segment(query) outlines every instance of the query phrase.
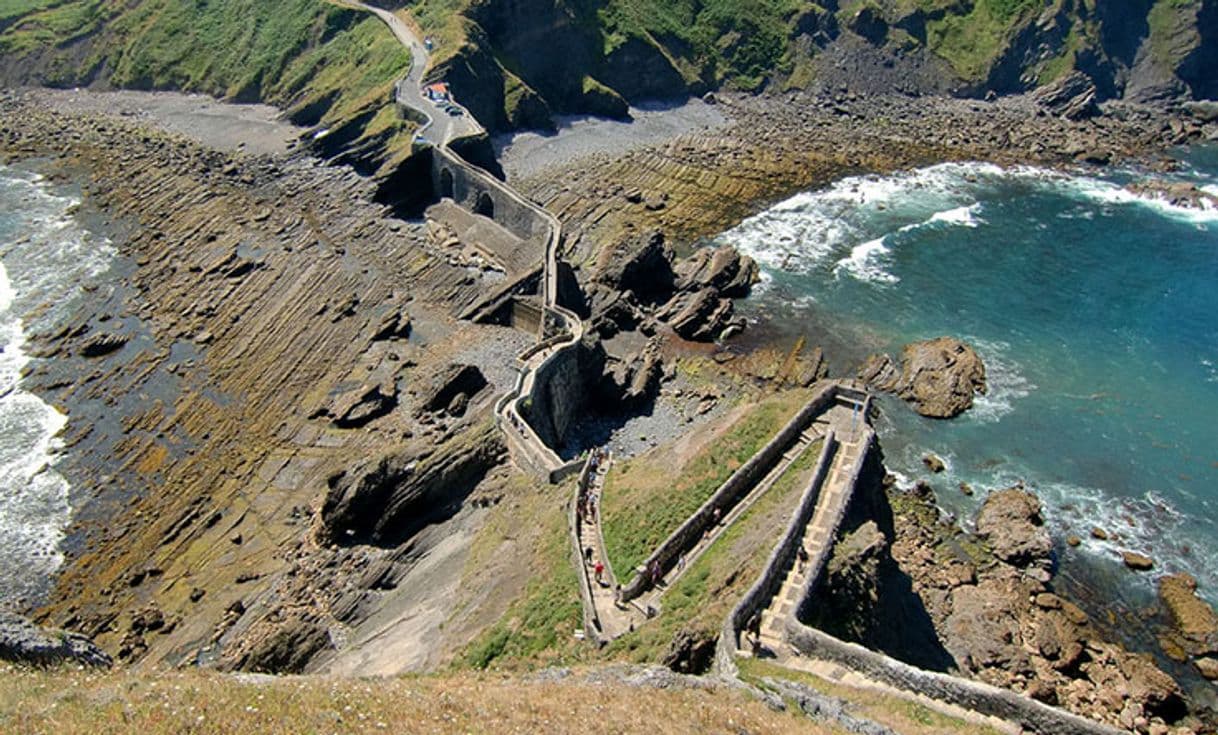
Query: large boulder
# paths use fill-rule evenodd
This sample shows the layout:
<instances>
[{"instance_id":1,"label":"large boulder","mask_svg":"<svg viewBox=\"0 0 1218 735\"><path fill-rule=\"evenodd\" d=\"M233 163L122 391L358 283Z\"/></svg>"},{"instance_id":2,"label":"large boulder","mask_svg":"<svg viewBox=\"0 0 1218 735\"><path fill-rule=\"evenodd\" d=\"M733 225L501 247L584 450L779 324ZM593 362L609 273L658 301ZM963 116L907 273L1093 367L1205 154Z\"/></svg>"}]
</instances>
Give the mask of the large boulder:
<instances>
[{"instance_id":1,"label":"large boulder","mask_svg":"<svg viewBox=\"0 0 1218 735\"><path fill-rule=\"evenodd\" d=\"M1194 656L1218 653L1218 616L1212 607L1196 594L1197 582L1191 575L1180 573L1165 576L1158 581L1158 598L1171 619L1174 637L1179 639L1184 650Z\"/></svg>"},{"instance_id":2,"label":"large boulder","mask_svg":"<svg viewBox=\"0 0 1218 735\"><path fill-rule=\"evenodd\" d=\"M593 268L592 281L620 292L629 290L640 300L649 303L662 302L672 293L674 281L672 265L673 256L662 232L654 229L626 238L600 250Z\"/></svg>"},{"instance_id":3,"label":"large boulder","mask_svg":"<svg viewBox=\"0 0 1218 735\"><path fill-rule=\"evenodd\" d=\"M683 339L698 341L710 341L720 336L730 325L742 326L739 321L734 319L734 306L732 300L721 296L716 288L706 287L692 293L682 292L675 296L657 312L656 317L668 323Z\"/></svg>"},{"instance_id":4,"label":"large boulder","mask_svg":"<svg viewBox=\"0 0 1218 735\"><path fill-rule=\"evenodd\" d=\"M722 297L741 298L748 295L752 286L759 278L759 267L751 257L741 255L733 246L724 245L716 248L704 248L697 251L676 266L676 287L678 291L696 291L709 287L715 288Z\"/></svg>"},{"instance_id":5,"label":"large boulder","mask_svg":"<svg viewBox=\"0 0 1218 735\"><path fill-rule=\"evenodd\" d=\"M1054 82L1038 89L1033 95L1037 103L1053 114L1071 120L1077 121L1098 115L1100 111L1097 102L1097 89L1090 77L1080 71L1073 71Z\"/></svg>"},{"instance_id":6,"label":"large boulder","mask_svg":"<svg viewBox=\"0 0 1218 735\"><path fill-rule=\"evenodd\" d=\"M111 657L82 635L62 630L42 628L22 616L10 613L0 612L0 660L44 666L66 663L73 663L94 667L107 668L112 665Z\"/></svg>"},{"instance_id":7,"label":"large boulder","mask_svg":"<svg viewBox=\"0 0 1218 735\"><path fill-rule=\"evenodd\" d=\"M1026 566L1048 558L1052 550L1052 543L1049 533L1044 524L1039 497L1018 486L990 493L976 516L976 531L978 536L986 540L996 555L1004 561L1017 566Z\"/></svg>"},{"instance_id":8,"label":"large boulder","mask_svg":"<svg viewBox=\"0 0 1218 735\"><path fill-rule=\"evenodd\" d=\"M876 390L894 393L911 404L919 414L934 418L953 418L972 406L975 394L983 394L987 391L985 366L973 348L960 340L950 337L941 337L904 346L900 369L888 355L872 355L858 372L858 377Z\"/></svg>"}]
</instances>

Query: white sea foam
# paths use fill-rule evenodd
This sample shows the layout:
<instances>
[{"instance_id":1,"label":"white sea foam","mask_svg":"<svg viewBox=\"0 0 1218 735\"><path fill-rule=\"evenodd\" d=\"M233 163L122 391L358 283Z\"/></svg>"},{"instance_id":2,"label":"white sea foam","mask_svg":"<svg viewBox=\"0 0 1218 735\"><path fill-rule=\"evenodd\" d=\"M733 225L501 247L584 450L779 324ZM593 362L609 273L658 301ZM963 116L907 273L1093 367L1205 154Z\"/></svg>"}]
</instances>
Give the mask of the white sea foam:
<instances>
[{"instance_id":1,"label":"white sea foam","mask_svg":"<svg viewBox=\"0 0 1218 735\"><path fill-rule=\"evenodd\" d=\"M979 203L935 213L930 219L929 223L942 223L973 228L980 226L981 222L976 215L980 208Z\"/></svg>"},{"instance_id":2,"label":"white sea foam","mask_svg":"<svg viewBox=\"0 0 1218 735\"><path fill-rule=\"evenodd\" d=\"M1010 344L1003 342L970 337L966 340L974 345L986 367L987 393L975 397L974 405L965 415L970 420L985 423L997 421L1013 411L1015 402L1031 394L1037 388L1022 372L1018 364L1010 355Z\"/></svg>"},{"instance_id":3,"label":"white sea foam","mask_svg":"<svg viewBox=\"0 0 1218 735\"><path fill-rule=\"evenodd\" d=\"M0 224L8 239L0 266L0 424L0 605L22 605L21 599L36 595L62 561L58 548L70 518L69 485L53 466L62 442L57 437L68 419L36 396L20 388L20 376L29 359L24 350L23 315L37 308L40 324L54 323L69 313L82 285L96 278L108 266L114 250L107 241L91 237L67 213L79 200L50 191L41 177L0 167Z\"/></svg>"},{"instance_id":4,"label":"white sea foam","mask_svg":"<svg viewBox=\"0 0 1218 735\"><path fill-rule=\"evenodd\" d=\"M1088 177L1081 176L1064 179L1064 189L1068 192L1099 204L1114 206L1141 206L1162 216L1179 221L1195 224L1214 222L1218 221L1218 210L1210 206L1208 202L1203 202L1201 207L1191 207L1174 205L1166 199L1151 195L1135 193L1117 184Z\"/></svg>"},{"instance_id":5,"label":"white sea foam","mask_svg":"<svg viewBox=\"0 0 1218 735\"><path fill-rule=\"evenodd\" d=\"M849 256L838 261L834 267L834 273L839 276L843 271L859 279L879 283L893 284L899 282L899 278L888 271L884 266L885 257L891 252L885 244L885 236L858 245L853 248Z\"/></svg>"}]
</instances>

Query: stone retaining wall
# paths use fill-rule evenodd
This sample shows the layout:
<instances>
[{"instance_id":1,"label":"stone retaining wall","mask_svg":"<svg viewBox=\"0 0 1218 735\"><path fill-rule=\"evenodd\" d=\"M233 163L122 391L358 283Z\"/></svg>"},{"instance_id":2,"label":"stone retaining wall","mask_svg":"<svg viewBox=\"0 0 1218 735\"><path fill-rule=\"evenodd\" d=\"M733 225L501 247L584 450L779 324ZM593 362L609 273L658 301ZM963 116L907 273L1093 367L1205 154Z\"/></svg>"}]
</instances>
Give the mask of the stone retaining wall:
<instances>
[{"instance_id":1,"label":"stone retaining wall","mask_svg":"<svg viewBox=\"0 0 1218 735\"><path fill-rule=\"evenodd\" d=\"M793 563L804 532L815 510L839 444L831 428L824 438L821 452L812 477L786 527L772 551L764 568L758 578L728 615L722 627L716 650L716 669L723 675L735 676L737 672L734 656L739 648L739 634L750 618L763 609L780 588L788 570Z\"/></svg>"},{"instance_id":2,"label":"stone retaining wall","mask_svg":"<svg viewBox=\"0 0 1218 735\"><path fill-rule=\"evenodd\" d=\"M665 573L683 552L697 542L714 522L714 508L726 509L747 492L768 473L781 458L782 454L799 436L835 399L838 388L837 383L825 382L804 407L760 450L738 469L713 493L709 499L659 546L642 565L642 569L649 569L657 562ZM623 599L628 601L637 597L648 589L646 575L638 572L623 589Z\"/></svg>"},{"instance_id":3,"label":"stone retaining wall","mask_svg":"<svg viewBox=\"0 0 1218 735\"><path fill-rule=\"evenodd\" d=\"M1042 735L1116 735L1120 731L1036 701L1013 692L959 677L922 670L856 644L843 641L791 619L786 627L786 639L799 653L840 664L871 679L1012 722Z\"/></svg>"}]
</instances>

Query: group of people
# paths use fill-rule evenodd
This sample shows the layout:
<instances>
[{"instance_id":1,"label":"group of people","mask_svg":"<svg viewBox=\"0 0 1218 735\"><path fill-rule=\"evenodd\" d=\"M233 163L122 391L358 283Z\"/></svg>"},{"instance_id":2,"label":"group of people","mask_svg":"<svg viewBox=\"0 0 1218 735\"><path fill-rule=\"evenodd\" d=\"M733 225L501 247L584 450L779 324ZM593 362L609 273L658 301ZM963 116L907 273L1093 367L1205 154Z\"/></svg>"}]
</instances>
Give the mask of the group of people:
<instances>
[{"instance_id":1,"label":"group of people","mask_svg":"<svg viewBox=\"0 0 1218 735\"><path fill-rule=\"evenodd\" d=\"M592 480L601 466L609 458L606 450L597 448L593 450L588 462L590 471L581 481L577 498L576 512L579 519L584 523L592 524L596 522L597 504L597 499ZM605 566L602 560L595 559L593 547L587 546L583 551L585 565L593 568L595 582L599 585L605 586L609 584L605 576Z\"/></svg>"}]
</instances>

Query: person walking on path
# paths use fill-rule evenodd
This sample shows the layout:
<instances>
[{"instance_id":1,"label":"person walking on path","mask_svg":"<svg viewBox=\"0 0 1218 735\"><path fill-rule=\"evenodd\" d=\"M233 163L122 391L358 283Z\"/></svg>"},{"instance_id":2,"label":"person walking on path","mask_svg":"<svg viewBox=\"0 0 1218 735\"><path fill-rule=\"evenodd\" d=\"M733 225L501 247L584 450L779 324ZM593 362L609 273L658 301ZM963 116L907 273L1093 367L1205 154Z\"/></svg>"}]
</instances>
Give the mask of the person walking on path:
<instances>
[{"instance_id":1,"label":"person walking on path","mask_svg":"<svg viewBox=\"0 0 1218 735\"><path fill-rule=\"evenodd\" d=\"M761 617L760 612L754 612L746 625L746 630L752 637L752 649L754 656L759 655L761 648Z\"/></svg>"},{"instance_id":2,"label":"person walking on path","mask_svg":"<svg viewBox=\"0 0 1218 735\"><path fill-rule=\"evenodd\" d=\"M603 579L603 573L605 568L603 562L598 561L595 566L594 569L595 580L598 585L605 586L606 584Z\"/></svg>"},{"instance_id":3,"label":"person walking on path","mask_svg":"<svg viewBox=\"0 0 1218 735\"><path fill-rule=\"evenodd\" d=\"M593 559L593 548L589 546L584 548L584 559L586 565L591 566Z\"/></svg>"}]
</instances>

